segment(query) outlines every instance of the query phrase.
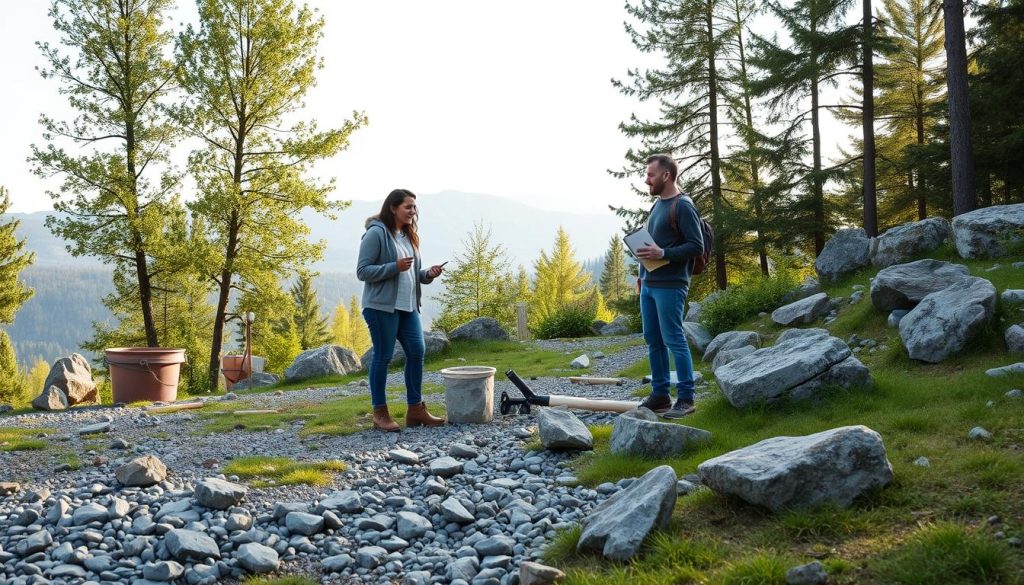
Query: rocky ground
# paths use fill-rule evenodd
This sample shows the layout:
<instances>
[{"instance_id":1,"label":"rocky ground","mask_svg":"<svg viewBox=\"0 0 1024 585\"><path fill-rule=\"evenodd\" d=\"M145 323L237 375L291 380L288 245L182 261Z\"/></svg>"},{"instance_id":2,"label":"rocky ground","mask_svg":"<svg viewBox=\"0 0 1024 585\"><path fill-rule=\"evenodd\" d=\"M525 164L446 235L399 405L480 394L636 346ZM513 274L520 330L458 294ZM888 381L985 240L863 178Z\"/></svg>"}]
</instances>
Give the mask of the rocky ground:
<instances>
[{"instance_id":1,"label":"rocky ground","mask_svg":"<svg viewBox=\"0 0 1024 585\"><path fill-rule=\"evenodd\" d=\"M0 585L43 583L135 583L174 581L194 585L234 579L277 566L282 572L318 574L331 583L518 583L518 567L522 561L536 559L555 532L576 522L631 480L589 489L574 485L567 453L524 451L537 415L497 415L492 423L412 429L396 434L367 431L340 437L299 437L301 422L268 432L235 431L205 436L195 410L154 416L141 409L107 407L5 417L0 426L57 429L44 439L56 447L45 451L0 452L0 481L19 481L22 490L0 500ZM249 490L236 505L203 506L196 485L208 477L238 482L217 472L229 459L248 455L282 456L298 460L340 459L349 466L327 487L285 486ZM641 382L631 379L622 385L577 386L555 377L527 381L535 392L628 400ZM155 455L168 467L168 478L151 488L124 488L115 480L114 469L140 455ZM264 393L245 398L255 408L286 407L289 403L368 394L364 386L351 386ZM645 345L625 348L593 361L592 376L610 376L647 355ZM564 350L568 362L631 337L539 342L544 348ZM97 444L96 435L78 436L85 426L110 423L100 451L88 452L86 444ZM83 466L77 470L61 470L51 451L78 453ZM502 390L520 396L500 372L495 382L495 410ZM612 414L583 415L586 424L610 423ZM439 373L426 373L424 381L443 384ZM401 384L401 373L392 374L389 384ZM443 401L444 395L428 395L426 400Z\"/></svg>"}]
</instances>

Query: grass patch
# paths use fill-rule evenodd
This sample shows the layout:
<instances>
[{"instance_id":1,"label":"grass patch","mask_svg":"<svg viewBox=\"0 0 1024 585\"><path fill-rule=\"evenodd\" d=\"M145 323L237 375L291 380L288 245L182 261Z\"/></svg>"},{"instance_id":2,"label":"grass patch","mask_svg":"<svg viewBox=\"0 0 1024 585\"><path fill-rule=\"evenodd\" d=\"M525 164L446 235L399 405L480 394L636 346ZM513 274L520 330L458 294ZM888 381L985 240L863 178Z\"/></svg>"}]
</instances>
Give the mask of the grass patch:
<instances>
[{"instance_id":1,"label":"grass patch","mask_svg":"<svg viewBox=\"0 0 1024 585\"><path fill-rule=\"evenodd\" d=\"M58 465L67 465L72 471L76 471L80 469L82 464L80 458L75 454L67 453L63 455L58 459Z\"/></svg>"},{"instance_id":2,"label":"grass patch","mask_svg":"<svg viewBox=\"0 0 1024 585\"><path fill-rule=\"evenodd\" d=\"M304 419L305 423L299 432L299 436L322 435L339 436L352 434L372 427L372 406L367 396L348 396L320 402L312 401L295 402L278 413L243 415L233 415L234 411L255 408L244 401L221 402L212 404L197 412L207 421L205 431L209 433L227 432L232 430L267 431ZM388 389L390 411L393 417L401 423L406 413L407 407L404 401L404 388L396 386ZM423 384L423 395L438 394L445 390L437 384ZM444 406L430 403L428 407L432 414L443 415Z\"/></svg>"},{"instance_id":3,"label":"grass patch","mask_svg":"<svg viewBox=\"0 0 1024 585\"><path fill-rule=\"evenodd\" d=\"M27 429L4 427L0 427L0 451L19 451L42 450L48 446L45 440L34 438L41 433L54 433L56 429Z\"/></svg>"},{"instance_id":4,"label":"grass patch","mask_svg":"<svg viewBox=\"0 0 1024 585\"><path fill-rule=\"evenodd\" d=\"M347 467L343 462L332 460L320 462L299 462L283 457L250 456L233 459L223 468L223 474L236 475L244 479L255 479L250 483L255 487L267 487L271 485L290 485L303 484L317 486L329 485L333 479L330 474L344 471Z\"/></svg>"},{"instance_id":5,"label":"grass patch","mask_svg":"<svg viewBox=\"0 0 1024 585\"><path fill-rule=\"evenodd\" d=\"M632 365L623 369L615 374L614 377L633 379L641 379L651 373L649 358L643 358Z\"/></svg>"},{"instance_id":6,"label":"grass patch","mask_svg":"<svg viewBox=\"0 0 1024 585\"><path fill-rule=\"evenodd\" d=\"M1009 557L1006 545L987 538L962 526L949 523L942 523L925 527L917 531L908 542L898 547L889 555L876 564L875 572L887 582L910 585L943 584L953 585L957 584L1004 583L1011 577Z\"/></svg>"}]
</instances>

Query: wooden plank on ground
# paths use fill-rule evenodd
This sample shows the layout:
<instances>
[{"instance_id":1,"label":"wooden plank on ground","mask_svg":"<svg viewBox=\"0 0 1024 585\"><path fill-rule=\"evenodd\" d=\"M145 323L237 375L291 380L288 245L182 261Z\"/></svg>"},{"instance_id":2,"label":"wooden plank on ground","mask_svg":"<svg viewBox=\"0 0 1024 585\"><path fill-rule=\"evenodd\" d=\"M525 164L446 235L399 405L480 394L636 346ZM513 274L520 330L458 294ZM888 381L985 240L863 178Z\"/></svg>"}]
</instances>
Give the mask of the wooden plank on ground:
<instances>
[{"instance_id":1,"label":"wooden plank on ground","mask_svg":"<svg viewBox=\"0 0 1024 585\"><path fill-rule=\"evenodd\" d=\"M568 378L571 383L583 385L623 385L623 380L619 378L611 378L589 377L582 376L580 377L570 377Z\"/></svg>"},{"instance_id":2,"label":"wooden plank on ground","mask_svg":"<svg viewBox=\"0 0 1024 585\"><path fill-rule=\"evenodd\" d=\"M248 410L240 410L231 412L234 415L244 415L268 414L272 414L281 413L280 409L250 409Z\"/></svg>"},{"instance_id":3,"label":"wooden plank on ground","mask_svg":"<svg viewBox=\"0 0 1024 585\"><path fill-rule=\"evenodd\" d=\"M206 404L203 402L188 402L186 403L172 404L160 406L153 406L145 407L144 410L148 412L156 412L156 413L173 411L195 409L202 408Z\"/></svg>"}]
</instances>

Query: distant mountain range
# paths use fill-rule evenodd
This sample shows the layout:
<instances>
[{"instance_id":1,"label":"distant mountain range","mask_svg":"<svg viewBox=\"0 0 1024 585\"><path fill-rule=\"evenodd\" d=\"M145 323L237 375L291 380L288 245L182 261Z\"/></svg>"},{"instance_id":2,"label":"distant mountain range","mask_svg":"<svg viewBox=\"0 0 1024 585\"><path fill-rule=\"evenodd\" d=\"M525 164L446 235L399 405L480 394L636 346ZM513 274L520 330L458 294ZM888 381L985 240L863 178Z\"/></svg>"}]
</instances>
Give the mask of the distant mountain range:
<instances>
[{"instance_id":1,"label":"distant mountain range","mask_svg":"<svg viewBox=\"0 0 1024 585\"><path fill-rule=\"evenodd\" d=\"M514 200L490 195L445 191L435 194L422 194L418 199L421 246L425 264L432 264L454 259L464 248L464 241L476 222L492 229L492 242L503 245L514 270L521 263L531 274L533 264L542 249L551 251L559 225L566 230L581 262L603 256L611 236L621 229L621 220L612 214L570 213L537 209ZM54 236L44 225L46 217L54 212L7 214L21 221L17 237L27 239L27 247L37 255L35 264L23 274L26 282L36 289L36 295L22 307L14 324L8 328L20 361L26 363L38 357L48 361L78 350L78 344L91 336L91 322L110 319L109 312L101 305L100 298L112 290L108 267L91 257L73 257L66 251L65 242ZM311 231L310 239L326 241L325 257L311 267L321 273L314 281L323 312L329 315L340 300L361 295L362 285L354 276L358 248L366 219L379 211L381 202L355 201L333 221L311 211L302 215ZM443 290L435 284L425 291L423 314L427 323L438 314L440 307L434 299Z\"/></svg>"}]
</instances>

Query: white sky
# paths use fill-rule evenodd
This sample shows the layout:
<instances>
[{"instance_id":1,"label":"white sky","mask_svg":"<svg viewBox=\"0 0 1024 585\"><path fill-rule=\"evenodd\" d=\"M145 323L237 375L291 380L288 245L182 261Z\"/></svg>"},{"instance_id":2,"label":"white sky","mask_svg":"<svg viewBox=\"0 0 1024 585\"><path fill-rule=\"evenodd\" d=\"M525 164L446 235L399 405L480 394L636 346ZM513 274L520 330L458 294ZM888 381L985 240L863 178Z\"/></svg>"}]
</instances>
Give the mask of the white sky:
<instances>
[{"instance_id":1,"label":"white sky","mask_svg":"<svg viewBox=\"0 0 1024 585\"><path fill-rule=\"evenodd\" d=\"M320 49L325 61L317 86L308 97L306 115L325 127L337 126L355 110L365 110L370 124L355 133L349 150L316 167L316 174L338 178L334 198L379 200L396 186L427 194L448 189L511 197L540 208L608 213L606 205L639 204L627 181L610 178L605 169L620 169L629 144L616 127L640 106L632 99L621 96L610 84L611 77L623 78L628 68L650 63L652 57L639 54L623 30L624 13L622 0L521 0L513 3L484 0L391 0L383 3L358 0L308 0L326 19L326 33ZM32 175L27 160L29 145L42 139L37 119L41 111L66 119L71 116L55 80L43 80L34 69L43 63L34 41L56 39L47 15L49 0L4 1L0 32L0 77L8 86L0 94L0 110L6 115L0 150L0 184L8 187L16 212L52 209L44 190L58 188L58 180L43 181ZM192 0L179 0L183 10L174 20L192 20Z\"/></svg>"}]
</instances>

